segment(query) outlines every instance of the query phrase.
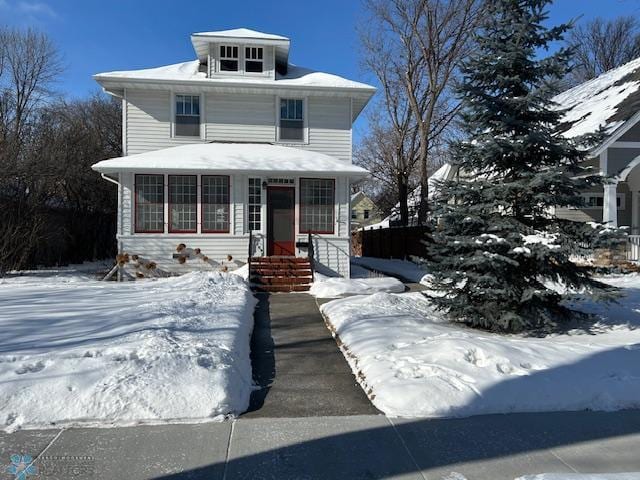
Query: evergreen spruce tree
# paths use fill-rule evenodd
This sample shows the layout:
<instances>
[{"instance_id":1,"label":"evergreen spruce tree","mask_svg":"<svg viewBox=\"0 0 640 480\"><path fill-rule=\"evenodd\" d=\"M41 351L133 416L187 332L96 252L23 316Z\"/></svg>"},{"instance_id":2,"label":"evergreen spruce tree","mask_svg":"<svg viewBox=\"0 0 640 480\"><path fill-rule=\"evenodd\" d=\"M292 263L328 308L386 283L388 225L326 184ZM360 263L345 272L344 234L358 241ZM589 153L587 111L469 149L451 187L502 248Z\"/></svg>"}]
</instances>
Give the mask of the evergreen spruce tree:
<instances>
[{"instance_id":1,"label":"evergreen spruce tree","mask_svg":"<svg viewBox=\"0 0 640 480\"><path fill-rule=\"evenodd\" d=\"M433 278L433 302L453 319L475 327L501 331L519 331L552 325L570 317L572 312L560 303L564 297L548 286L553 281L571 291L588 292L601 298L610 297L614 290L592 278L593 268L574 264L569 257L583 245L597 240L601 246L621 240L617 234L603 235L602 227L557 219L552 214L554 206L581 206L580 190L601 180L586 176L581 164L585 159L585 151L577 146L596 138L566 139L560 134L562 113L550 99L558 93L559 82L569 70L571 51L563 48L550 55L547 50L551 42L559 41L570 27L566 24L551 28L545 26L547 0L488 0L486 24L477 36L477 48L465 64L459 89L463 104L462 123L467 139L453 146L453 164L460 169L457 178L440 184L440 197L456 201L440 201L434 212L438 222L428 245L429 258L425 262Z\"/></svg>"}]
</instances>

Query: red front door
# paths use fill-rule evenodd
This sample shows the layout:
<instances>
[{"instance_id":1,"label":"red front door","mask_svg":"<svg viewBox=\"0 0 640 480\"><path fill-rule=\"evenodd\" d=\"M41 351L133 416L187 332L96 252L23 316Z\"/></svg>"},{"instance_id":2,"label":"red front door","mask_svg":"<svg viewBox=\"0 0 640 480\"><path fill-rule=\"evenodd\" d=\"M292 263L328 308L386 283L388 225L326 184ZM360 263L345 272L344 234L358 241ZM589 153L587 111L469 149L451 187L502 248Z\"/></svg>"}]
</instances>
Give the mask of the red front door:
<instances>
[{"instance_id":1,"label":"red front door","mask_svg":"<svg viewBox=\"0 0 640 480\"><path fill-rule=\"evenodd\" d=\"M268 241L267 250L268 255L295 256L295 189L290 187L267 187L267 237Z\"/></svg>"}]
</instances>

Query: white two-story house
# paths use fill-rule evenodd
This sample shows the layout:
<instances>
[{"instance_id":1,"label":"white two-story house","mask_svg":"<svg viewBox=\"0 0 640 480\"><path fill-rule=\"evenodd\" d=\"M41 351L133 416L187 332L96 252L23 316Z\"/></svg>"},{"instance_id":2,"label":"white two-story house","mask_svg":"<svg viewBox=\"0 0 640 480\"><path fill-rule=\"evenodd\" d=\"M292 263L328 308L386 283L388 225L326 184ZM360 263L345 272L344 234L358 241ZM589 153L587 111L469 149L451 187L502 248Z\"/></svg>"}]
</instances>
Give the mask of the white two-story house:
<instances>
[{"instance_id":1,"label":"white two-story house","mask_svg":"<svg viewBox=\"0 0 640 480\"><path fill-rule=\"evenodd\" d=\"M191 34L197 59L179 64L141 70L101 73L94 77L106 92L123 99L123 157L101 161L92 167L118 186L117 242L119 251L141 255L169 267L175 260L176 245L182 243L218 260L229 256L244 260L249 256L308 256L308 241L311 237L316 267L343 276L349 275L350 233L350 183L366 175L366 171L352 164L352 125L376 90L371 86L334 75L298 67L289 63L290 39L281 36L242 29Z\"/></svg>"}]
</instances>

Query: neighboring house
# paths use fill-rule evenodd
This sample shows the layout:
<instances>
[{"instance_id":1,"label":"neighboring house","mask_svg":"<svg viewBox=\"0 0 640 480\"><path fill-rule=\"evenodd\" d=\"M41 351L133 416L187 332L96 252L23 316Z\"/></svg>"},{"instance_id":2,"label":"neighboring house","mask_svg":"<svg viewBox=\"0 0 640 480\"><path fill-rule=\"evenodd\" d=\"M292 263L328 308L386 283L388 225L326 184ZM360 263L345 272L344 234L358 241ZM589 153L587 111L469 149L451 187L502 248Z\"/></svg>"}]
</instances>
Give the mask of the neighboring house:
<instances>
[{"instance_id":1,"label":"neighboring house","mask_svg":"<svg viewBox=\"0 0 640 480\"><path fill-rule=\"evenodd\" d=\"M123 99L123 157L99 162L92 167L118 185L118 215L117 238L119 252L142 255L164 265L172 266L177 243L200 249L210 258L220 260L230 255L245 262L248 256L308 256L308 238L312 238L317 265L342 276L349 276L350 236L350 184L365 177L367 171L352 164L352 124L375 92L374 87L337 76L295 66L289 63L289 38L243 29L198 33L190 35L198 59L178 64L142 70L101 73L94 77L106 92ZM249 249L250 233L254 241Z\"/></svg>"},{"instance_id":2,"label":"neighboring house","mask_svg":"<svg viewBox=\"0 0 640 480\"><path fill-rule=\"evenodd\" d=\"M604 186L583 193L587 207L579 209L558 208L555 213L558 217L579 221L593 221L607 223L614 226L628 226L636 235L640 228L640 211L638 207L640 188L640 130L640 57L620 67L605 73L596 78L570 89L554 98L559 107L567 110L562 119L565 137L573 138L583 134L594 133L601 127L606 135L603 141L590 149L587 164L594 172L606 177Z\"/></svg>"},{"instance_id":3,"label":"neighboring house","mask_svg":"<svg viewBox=\"0 0 640 480\"><path fill-rule=\"evenodd\" d=\"M381 212L371 199L362 191L359 191L351 195L351 229L355 230L374 223L380 222L382 218Z\"/></svg>"},{"instance_id":4,"label":"neighboring house","mask_svg":"<svg viewBox=\"0 0 640 480\"><path fill-rule=\"evenodd\" d=\"M434 194L437 189L438 182L451 179L455 173L455 171L450 164L445 163L434 172L428 179L428 195L429 199L434 199ZM398 202L393 208L390 215L386 217L382 220L376 223L370 224L362 228L368 230L372 229L385 228L400 225L400 206ZM420 198L420 185L410 192L408 196L409 224L411 226L417 224L418 213L417 210Z\"/></svg>"}]
</instances>

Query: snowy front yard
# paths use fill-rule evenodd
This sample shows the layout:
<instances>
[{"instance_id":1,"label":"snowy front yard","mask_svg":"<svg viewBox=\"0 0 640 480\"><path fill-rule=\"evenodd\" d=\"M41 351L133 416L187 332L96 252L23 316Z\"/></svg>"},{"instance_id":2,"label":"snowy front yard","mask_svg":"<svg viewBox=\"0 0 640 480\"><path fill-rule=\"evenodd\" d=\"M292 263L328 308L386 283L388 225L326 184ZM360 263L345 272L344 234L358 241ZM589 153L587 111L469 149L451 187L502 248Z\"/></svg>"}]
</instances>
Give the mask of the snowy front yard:
<instances>
[{"instance_id":1,"label":"snowy front yard","mask_svg":"<svg viewBox=\"0 0 640 480\"><path fill-rule=\"evenodd\" d=\"M172 278L122 283L96 281L87 275L67 274L52 275L43 273L0 280L0 428L11 431L21 427L33 428L64 424L128 424L142 422L202 420L228 414L239 414L248 407L252 381L249 348L256 301L245 282L237 275L214 273L194 273Z\"/></svg>"},{"instance_id":2,"label":"snowy front yard","mask_svg":"<svg viewBox=\"0 0 640 480\"><path fill-rule=\"evenodd\" d=\"M454 417L493 413L592 409L609 410L640 407L640 327L640 275L605 278L607 282L624 288L625 297L616 305L581 302L580 309L599 315L600 321L588 331L576 330L543 338L493 334L446 322L420 293L399 294L379 293L336 300L321 306L322 312L341 340L346 358L376 407L388 415L414 417Z\"/></svg>"}]
</instances>

